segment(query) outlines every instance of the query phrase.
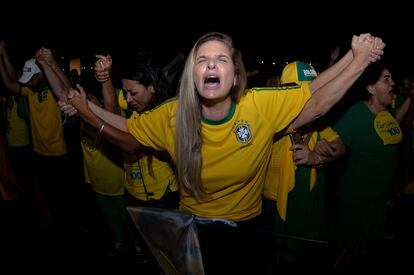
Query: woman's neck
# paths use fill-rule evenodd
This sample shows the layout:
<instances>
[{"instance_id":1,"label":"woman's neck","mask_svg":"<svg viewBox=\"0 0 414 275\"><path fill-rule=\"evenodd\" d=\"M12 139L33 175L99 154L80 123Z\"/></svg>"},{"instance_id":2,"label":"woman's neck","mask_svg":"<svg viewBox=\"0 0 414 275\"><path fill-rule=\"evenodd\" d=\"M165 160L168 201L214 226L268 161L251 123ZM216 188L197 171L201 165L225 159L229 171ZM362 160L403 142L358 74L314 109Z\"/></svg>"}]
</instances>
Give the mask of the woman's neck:
<instances>
[{"instance_id":1,"label":"woman's neck","mask_svg":"<svg viewBox=\"0 0 414 275\"><path fill-rule=\"evenodd\" d=\"M365 103L365 104L370 111L374 114L378 114L380 112L385 110L385 107L375 102L374 100L370 99L363 102Z\"/></svg>"},{"instance_id":2,"label":"woman's neck","mask_svg":"<svg viewBox=\"0 0 414 275\"><path fill-rule=\"evenodd\" d=\"M218 102L211 101L207 101L203 100L201 104L201 108L203 116L208 119L211 120L220 120L225 118L228 114L230 109L231 103L231 97L229 96L224 100L222 100Z\"/></svg>"}]
</instances>

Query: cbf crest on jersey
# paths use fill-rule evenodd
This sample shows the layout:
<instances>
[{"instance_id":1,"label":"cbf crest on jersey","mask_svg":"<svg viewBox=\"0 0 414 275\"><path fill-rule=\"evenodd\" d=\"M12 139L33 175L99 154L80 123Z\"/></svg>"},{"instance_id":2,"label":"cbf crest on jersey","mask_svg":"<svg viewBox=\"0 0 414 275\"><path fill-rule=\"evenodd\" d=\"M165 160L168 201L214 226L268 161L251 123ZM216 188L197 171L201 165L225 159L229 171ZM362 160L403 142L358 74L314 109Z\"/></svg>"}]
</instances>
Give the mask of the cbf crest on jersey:
<instances>
[{"instance_id":1,"label":"cbf crest on jersey","mask_svg":"<svg viewBox=\"0 0 414 275\"><path fill-rule=\"evenodd\" d=\"M249 124L245 121L238 121L235 126L234 128L234 132L236 136L236 138L239 143L246 144L250 143L251 139L252 139L252 135Z\"/></svg>"}]
</instances>

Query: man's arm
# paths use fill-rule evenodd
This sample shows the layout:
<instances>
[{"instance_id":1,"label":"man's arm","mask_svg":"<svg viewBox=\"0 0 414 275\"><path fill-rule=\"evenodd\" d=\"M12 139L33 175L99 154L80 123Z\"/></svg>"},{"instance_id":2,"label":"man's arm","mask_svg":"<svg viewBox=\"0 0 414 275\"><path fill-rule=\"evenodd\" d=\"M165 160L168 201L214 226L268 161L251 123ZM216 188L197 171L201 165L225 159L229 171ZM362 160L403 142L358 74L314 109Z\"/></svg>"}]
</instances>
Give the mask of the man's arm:
<instances>
[{"instance_id":1,"label":"man's arm","mask_svg":"<svg viewBox=\"0 0 414 275\"><path fill-rule=\"evenodd\" d=\"M17 80L14 67L10 61L8 54L5 48L5 45L3 41L0 41L0 74L6 87L11 91L17 93L19 92L20 86Z\"/></svg>"},{"instance_id":2,"label":"man's arm","mask_svg":"<svg viewBox=\"0 0 414 275\"><path fill-rule=\"evenodd\" d=\"M37 51L36 55L36 59L42 68L46 78L52 91L58 99L67 95L68 91L71 87L71 84L69 80L60 68L57 63L52 54L51 50L44 48L42 48Z\"/></svg>"},{"instance_id":3,"label":"man's arm","mask_svg":"<svg viewBox=\"0 0 414 275\"><path fill-rule=\"evenodd\" d=\"M353 59L353 55L352 50L349 50L340 60L318 75L309 85L312 92L316 91L334 78L339 74L351 63Z\"/></svg>"},{"instance_id":4,"label":"man's arm","mask_svg":"<svg viewBox=\"0 0 414 275\"><path fill-rule=\"evenodd\" d=\"M111 78L112 64L112 60L110 55L105 56L103 55L95 55L98 59L95 65L95 76L98 81L102 84L103 99L104 103L104 108L107 110L120 115L120 110L117 99L116 90L114 86Z\"/></svg>"},{"instance_id":5,"label":"man's arm","mask_svg":"<svg viewBox=\"0 0 414 275\"><path fill-rule=\"evenodd\" d=\"M372 59L371 53L374 48L383 49L386 45L379 39L365 36L364 34L360 36L354 36L352 40L352 45L353 59L341 72L314 92L311 97L305 105L302 111L292 124L293 128L297 129L306 124L320 117L330 110L334 104L338 102L371 62L379 59L380 57Z\"/></svg>"}]
</instances>

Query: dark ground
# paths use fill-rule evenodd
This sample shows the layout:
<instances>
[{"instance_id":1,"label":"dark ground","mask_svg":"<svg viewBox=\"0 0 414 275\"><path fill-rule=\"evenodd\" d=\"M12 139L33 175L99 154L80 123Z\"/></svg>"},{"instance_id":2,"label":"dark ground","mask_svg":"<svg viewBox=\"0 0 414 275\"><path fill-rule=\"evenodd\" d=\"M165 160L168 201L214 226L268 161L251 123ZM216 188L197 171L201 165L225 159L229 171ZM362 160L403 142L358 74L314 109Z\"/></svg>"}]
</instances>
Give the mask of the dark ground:
<instances>
[{"instance_id":1,"label":"dark ground","mask_svg":"<svg viewBox=\"0 0 414 275\"><path fill-rule=\"evenodd\" d=\"M101 272L130 270L142 274L161 274L155 263L145 264L136 264L133 258L129 257L109 258L105 253L107 245L105 241L105 232L96 221L89 221L88 228L80 226L70 230L54 230L50 228L36 229L27 225L22 219L22 215L14 204L0 202L0 255L1 269L16 273L29 270L34 273L45 272L52 272L57 273L93 271ZM340 270L335 270L330 267L329 253L326 245L314 244L310 243L305 246L307 255L300 266L286 267L280 267L271 274L281 274L298 273L305 270L324 271L331 273L351 273L363 271L403 271L411 274L414 251L414 195L403 195L394 205L394 209L387 225L389 236L380 243L375 248L365 255L346 264Z\"/></svg>"},{"instance_id":2,"label":"dark ground","mask_svg":"<svg viewBox=\"0 0 414 275\"><path fill-rule=\"evenodd\" d=\"M125 271L130 270L145 275L157 275L161 272L154 263L141 264L135 263L133 255L127 255L112 257L106 255L109 244L107 237L107 233L101 225L95 221L90 221L87 227L81 226L76 226L72 229L66 228L65 230L59 229L35 227L29 225L22 220L22 215L16 207L17 206L8 203L0 202L0 215L1 219L0 240L0 259L2 270L6 270L17 274L28 270L34 273L47 272L52 272L57 274L90 271L99 272Z\"/></svg>"}]
</instances>

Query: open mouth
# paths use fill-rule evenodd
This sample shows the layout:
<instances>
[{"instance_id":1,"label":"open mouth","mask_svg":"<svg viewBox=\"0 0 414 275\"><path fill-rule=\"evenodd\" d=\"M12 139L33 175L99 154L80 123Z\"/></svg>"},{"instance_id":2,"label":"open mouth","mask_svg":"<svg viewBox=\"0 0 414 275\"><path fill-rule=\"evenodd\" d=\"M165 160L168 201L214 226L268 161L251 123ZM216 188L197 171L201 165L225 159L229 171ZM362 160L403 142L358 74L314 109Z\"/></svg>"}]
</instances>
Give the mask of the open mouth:
<instances>
[{"instance_id":1,"label":"open mouth","mask_svg":"<svg viewBox=\"0 0 414 275\"><path fill-rule=\"evenodd\" d=\"M212 75L210 75L206 77L204 81L204 83L220 83L220 80L218 76Z\"/></svg>"},{"instance_id":2,"label":"open mouth","mask_svg":"<svg viewBox=\"0 0 414 275\"><path fill-rule=\"evenodd\" d=\"M218 87L220 83L220 80L218 76L214 75L210 75L206 77L205 77L204 81L204 85L207 87L212 88Z\"/></svg>"}]
</instances>

